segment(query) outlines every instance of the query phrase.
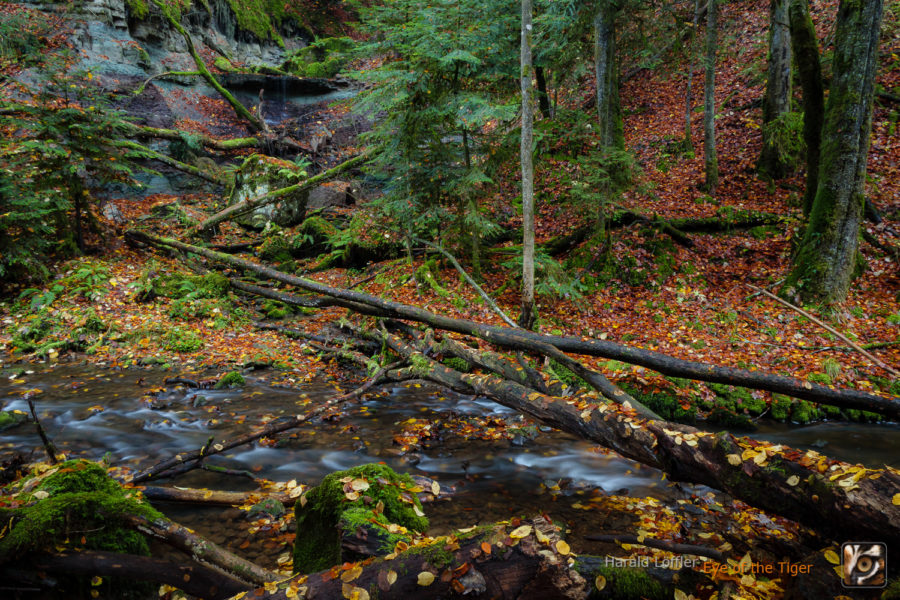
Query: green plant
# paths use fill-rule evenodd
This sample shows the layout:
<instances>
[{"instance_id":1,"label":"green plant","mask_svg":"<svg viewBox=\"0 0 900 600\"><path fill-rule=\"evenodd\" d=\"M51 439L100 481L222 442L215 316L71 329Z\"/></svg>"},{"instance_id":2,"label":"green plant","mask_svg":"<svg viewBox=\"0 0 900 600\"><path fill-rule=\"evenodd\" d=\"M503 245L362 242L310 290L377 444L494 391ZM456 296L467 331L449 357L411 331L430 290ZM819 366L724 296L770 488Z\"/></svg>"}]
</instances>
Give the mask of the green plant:
<instances>
[{"instance_id":1,"label":"green plant","mask_svg":"<svg viewBox=\"0 0 900 600\"><path fill-rule=\"evenodd\" d=\"M197 333L191 330L179 327L174 327L165 334L163 347L168 350L180 353L189 353L199 351L204 345L204 343Z\"/></svg>"}]
</instances>

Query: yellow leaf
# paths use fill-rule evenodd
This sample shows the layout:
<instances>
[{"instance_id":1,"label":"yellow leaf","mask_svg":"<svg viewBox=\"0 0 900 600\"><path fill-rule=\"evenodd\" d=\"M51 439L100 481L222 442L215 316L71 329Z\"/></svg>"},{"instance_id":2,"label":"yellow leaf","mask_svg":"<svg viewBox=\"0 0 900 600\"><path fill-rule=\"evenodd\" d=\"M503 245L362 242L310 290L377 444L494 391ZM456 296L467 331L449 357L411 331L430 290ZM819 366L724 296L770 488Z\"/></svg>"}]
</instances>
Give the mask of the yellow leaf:
<instances>
[{"instance_id":1,"label":"yellow leaf","mask_svg":"<svg viewBox=\"0 0 900 600\"><path fill-rule=\"evenodd\" d=\"M438 482L436 481L432 481L431 486L431 490L433 494L433 495L438 496L440 493L440 486Z\"/></svg>"},{"instance_id":2,"label":"yellow leaf","mask_svg":"<svg viewBox=\"0 0 900 600\"><path fill-rule=\"evenodd\" d=\"M342 573L340 578L343 582L348 583L352 582L359 577L363 573L363 568L359 565L357 565Z\"/></svg>"},{"instance_id":3,"label":"yellow leaf","mask_svg":"<svg viewBox=\"0 0 900 600\"><path fill-rule=\"evenodd\" d=\"M434 582L435 578L434 574L428 571L423 571L418 574L417 580L417 584L420 586L426 587L431 585Z\"/></svg>"},{"instance_id":4,"label":"yellow leaf","mask_svg":"<svg viewBox=\"0 0 900 600\"><path fill-rule=\"evenodd\" d=\"M836 565L840 564L840 559L836 552L830 549L827 549L824 554L825 559L830 563Z\"/></svg>"},{"instance_id":5,"label":"yellow leaf","mask_svg":"<svg viewBox=\"0 0 900 600\"><path fill-rule=\"evenodd\" d=\"M799 484L800 478L796 475L792 475L794 476L789 477L786 482L789 486L793 487Z\"/></svg>"},{"instance_id":6,"label":"yellow leaf","mask_svg":"<svg viewBox=\"0 0 900 600\"><path fill-rule=\"evenodd\" d=\"M728 454L726 457L730 465L737 466L741 464L742 460L740 456L736 454Z\"/></svg>"},{"instance_id":7,"label":"yellow leaf","mask_svg":"<svg viewBox=\"0 0 900 600\"><path fill-rule=\"evenodd\" d=\"M674 600L687 600L688 598L687 594L679 589L675 589L674 592Z\"/></svg>"},{"instance_id":8,"label":"yellow leaf","mask_svg":"<svg viewBox=\"0 0 900 600\"><path fill-rule=\"evenodd\" d=\"M606 584L606 580L604 576L602 575L598 575L595 580L595 585L598 591L601 591L605 588Z\"/></svg>"},{"instance_id":9,"label":"yellow leaf","mask_svg":"<svg viewBox=\"0 0 900 600\"><path fill-rule=\"evenodd\" d=\"M355 479L351 481L350 485L353 490L358 492L367 490L370 486L369 482L365 480L361 479Z\"/></svg>"},{"instance_id":10,"label":"yellow leaf","mask_svg":"<svg viewBox=\"0 0 900 600\"><path fill-rule=\"evenodd\" d=\"M354 501L358 500L360 496L359 496L358 492L353 491L345 493L345 497L350 501Z\"/></svg>"},{"instance_id":11,"label":"yellow leaf","mask_svg":"<svg viewBox=\"0 0 900 600\"><path fill-rule=\"evenodd\" d=\"M417 505L413 505L413 510L416 515L420 517L424 517L426 515L425 514Z\"/></svg>"},{"instance_id":12,"label":"yellow leaf","mask_svg":"<svg viewBox=\"0 0 900 600\"><path fill-rule=\"evenodd\" d=\"M264 588L268 593L273 594L277 592L278 591L278 587L276 583L274 582L265 582L264 584Z\"/></svg>"},{"instance_id":13,"label":"yellow leaf","mask_svg":"<svg viewBox=\"0 0 900 600\"><path fill-rule=\"evenodd\" d=\"M566 555L570 554L570 548L568 544L563 540L559 540L555 545L558 552L562 555Z\"/></svg>"},{"instance_id":14,"label":"yellow leaf","mask_svg":"<svg viewBox=\"0 0 900 600\"><path fill-rule=\"evenodd\" d=\"M390 569L387 573L386 578L389 584L394 585L392 584L396 582L398 575L395 571L391 570Z\"/></svg>"},{"instance_id":15,"label":"yellow leaf","mask_svg":"<svg viewBox=\"0 0 900 600\"><path fill-rule=\"evenodd\" d=\"M543 543L548 543L550 540L549 536L545 535L544 533L539 530L535 530L535 535L538 542Z\"/></svg>"},{"instance_id":16,"label":"yellow leaf","mask_svg":"<svg viewBox=\"0 0 900 600\"><path fill-rule=\"evenodd\" d=\"M892 500L892 504L896 506L900 506L900 493L898 493L893 496Z\"/></svg>"},{"instance_id":17,"label":"yellow leaf","mask_svg":"<svg viewBox=\"0 0 900 600\"><path fill-rule=\"evenodd\" d=\"M520 539L526 537L531 534L532 530L532 525L522 525L514 530L510 533L510 537L514 539Z\"/></svg>"}]
</instances>

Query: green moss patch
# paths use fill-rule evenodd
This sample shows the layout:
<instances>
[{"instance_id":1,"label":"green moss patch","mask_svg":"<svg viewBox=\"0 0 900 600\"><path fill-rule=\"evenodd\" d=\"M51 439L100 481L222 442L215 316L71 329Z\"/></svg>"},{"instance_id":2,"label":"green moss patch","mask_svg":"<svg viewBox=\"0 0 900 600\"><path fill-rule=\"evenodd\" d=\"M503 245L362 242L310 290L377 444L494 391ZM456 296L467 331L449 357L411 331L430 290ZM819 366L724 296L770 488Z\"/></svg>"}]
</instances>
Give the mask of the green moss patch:
<instances>
[{"instance_id":1,"label":"green moss patch","mask_svg":"<svg viewBox=\"0 0 900 600\"><path fill-rule=\"evenodd\" d=\"M244 386L245 382L245 379L242 374L236 371L231 371L222 376L215 385L215 389L219 389Z\"/></svg>"},{"instance_id":2,"label":"green moss patch","mask_svg":"<svg viewBox=\"0 0 900 600\"><path fill-rule=\"evenodd\" d=\"M342 534L355 532L360 526L371 536L375 535L383 553L392 551L397 541L410 539L409 531L426 531L428 523L416 494L418 488L408 474L399 474L383 464L369 464L330 474L325 477L320 485L307 492L296 506L297 534L294 549L294 572L309 573L327 569L344 561L341 546Z\"/></svg>"},{"instance_id":3,"label":"green moss patch","mask_svg":"<svg viewBox=\"0 0 900 600\"><path fill-rule=\"evenodd\" d=\"M16 498L25 502L23 506L12 509L0 509L0 518L11 527L0 541L0 562L7 558L20 557L32 551L54 550L60 547L82 548L150 556L147 541L142 534L124 524L124 515L138 515L151 519L162 519L163 515L137 498L127 495L125 490L109 476L101 465L83 460L73 460L63 463L35 485L33 479L19 482L20 492ZM110 597L146 596L154 587L127 581L117 581L104 578L104 585L98 590ZM71 578L61 582L67 592L86 597L91 585L86 578Z\"/></svg>"}]
</instances>

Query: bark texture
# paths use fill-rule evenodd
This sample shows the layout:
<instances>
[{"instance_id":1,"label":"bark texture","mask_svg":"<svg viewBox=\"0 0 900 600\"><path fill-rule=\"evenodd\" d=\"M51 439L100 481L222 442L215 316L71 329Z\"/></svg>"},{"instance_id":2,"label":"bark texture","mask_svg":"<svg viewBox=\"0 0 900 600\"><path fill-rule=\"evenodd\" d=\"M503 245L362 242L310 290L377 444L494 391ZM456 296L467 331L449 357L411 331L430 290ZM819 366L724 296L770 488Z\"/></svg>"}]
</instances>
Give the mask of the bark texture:
<instances>
[{"instance_id":1,"label":"bark texture","mask_svg":"<svg viewBox=\"0 0 900 600\"><path fill-rule=\"evenodd\" d=\"M615 27L615 18L618 11L618 3L610 0L603 0L595 17L595 62L596 96L601 144L605 147L624 149L624 136L619 95L619 85Z\"/></svg>"},{"instance_id":2,"label":"bark texture","mask_svg":"<svg viewBox=\"0 0 900 600\"><path fill-rule=\"evenodd\" d=\"M792 49L802 90L804 121L804 139L806 146L807 183L804 198L804 214L808 215L812 208L818 185L820 152L822 129L824 118L824 95L818 43L814 26L810 16L807 0L790 0L789 17Z\"/></svg>"},{"instance_id":3,"label":"bark texture","mask_svg":"<svg viewBox=\"0 0 900 600\"><path fill-rule=\"evenodd\" d=\"M763 146L758 165L761 172L775 179L779 179L788 174L790 166L782 160L779 150L769 135L767 126L780 116L790 111L791 95L791 64L792 58L788 11L788 6L791 0L770 0L770 22L767 79L766 92L763 101Z\"/></svg>"},{"instance_id":4,"label":"bark texture","mask_svg":"<svg viewBox=\"0 0 900 600\"><path fill-rule=\"evenodd\" d=\"M883 10L883 0L854 1L842 1L838 12L834 60L834 75L825 115L818 187L809 220L796 256L793 270L785 283L785 291L795 290L806 301L830 303L841 302L846 298L856 265L860 224L865 204L864 190L881 19Z\"/></svg>"},{"instance_id":5,"label":"bark texture","mask_svg":"<svg viewBox=\"0 0 900 600\"><path fill-rule=\"evenodd\" d=\"M532 0L521 0L521 79L522 119L520 153L522 180L523 242L523 270L520 319L518 324L528 330L532 327L536 319L536 312L534 292L534 240L533 141L534 96L533 83L532 38L533 31L532 18Z\"/></svg>"},{"instance_id":6,"label":"bark texture","mask_svg":"<svg viewBox=\"0 0 900 600\"><path fill-rule=\"evenodd\" d=\"M719 180L716 146L715 127L715 77L717 46L717 5L716 0L708 0L704 92L704 143L705 177L704 187L711 195L715 195Z\"/></svg>"}]
</instances>

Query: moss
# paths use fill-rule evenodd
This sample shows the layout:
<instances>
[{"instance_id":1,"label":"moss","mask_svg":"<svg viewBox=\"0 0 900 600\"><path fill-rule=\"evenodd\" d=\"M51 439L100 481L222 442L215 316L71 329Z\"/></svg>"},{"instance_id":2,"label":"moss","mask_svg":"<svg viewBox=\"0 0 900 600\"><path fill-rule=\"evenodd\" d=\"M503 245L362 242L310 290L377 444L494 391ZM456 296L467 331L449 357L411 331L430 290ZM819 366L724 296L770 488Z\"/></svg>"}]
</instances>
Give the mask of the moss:
<instances>
[{"instance_id":1,"label":"moss","mask_svg":"<svg viewBox=\"0 0 900 600\"><path fill-rule=\"evenodd\" d=\"M414 277L418 282L428 286L436 295L445 298L450 296L450 292L440 284L439 274L439 270L436 259L426 260L415 272Z\"/></svg>"},{"instance_id":2,"label":"moss","mask_svg":"<svg viewBox=\"0 0 900 600\"><path fill-rule=\"evenodd\" d=\"M195 352L199 350L204 346L204 342L194 331L178 327L174 327L169 332L165 334L163 347L168 350L183 353Z\"/></svg>"},{"instance_id":3,"label":"moss","mask_svg":"<svg viewBox=\"0 0 900 600\"><path fill-rule=\"evenodd\" d=\"M880 596L880 600L900 600L900 578L896 578L889 583Z\"/></svg>"},{"instance_id":4,"label":"moss","mask_svg":"<svg viewBox=\"0 0 900 600\"><path fill-rule=\"evenodd\" d=\"M217 273L211 273L201 276L187 275L178 273L155 277L150 283L152 291L151 296L158 296L176 299L189 298L193 299L200 298L220 298L226 295L230 287L230 283L226 277Z\"/></svg>"},{"instance_id":5,"label":"moss","mask_svg":"<svg viewBox=\"0 0 900 600\"><path fill-rule=\"evenodd\" d=\"M13 410L15 411L8 411L0 412L0 431L3 431L12 428L25 422L28 420L28 416L25 412Z\"/></svg>"},{"instance_id":6,"label":"moss","mask_svg":"<svg viewBox=\"0 0 900 600\"><path fill-rule=\"evenodd\" d=\"M756 429L755 425L746 415L738 413L731 409L721 406L715 406L707 416L707 422L731 429Z\"/></svg>"},{"instance_id":7,"label":"moss","mask_svg":"<svg viewBox=\"0 0 900 600\"><path fill-rule=\"evenodd\" d=\"M279 301L273 300L267 300L262 305L261 309L269 319L282 319L291 314L291 308L287 305Z\"/></svg>"},{"instance_id":8,"label":"moss","mask_svg":"<svg viewBox=\"0 0 900 600\"><path fill-rule=\"evenodd\" d=\"M549 362L549 370L554 377L565 384L569 387L577 389L579 388L586 389L590 387L584 380L562 364L552 359Z\"/></svg>"},{"instance_id":9,"label":"moss","mask_svg":"<svg viewBox=\"0 0 900 600\"><path fill-rule=\"evenodd\" d=\"M575 568L591 582L591 598L614 598L618 600L668 600L671 596L671 590L642 570L633 568L619 568L608 566L598 566L586 570L583 565L576 561ZM602 575L606 581L606 585L602 591L598 591L593 583L598 575Z\"/></svg>"},{"instance_id":10,"label":"moss","mask_svg":"<svg viewBox=\"0 0 900 600\"><path fill-rule=\"evenodd\" d=\"M415 513L416 509L421 512L421 504L413 492L407 491L417 486L407 474L398 474L383 464L367 464L331 474L325 477L320 485L306 493L304 502L299 502L296 507L297 534L294 549L294 571L308 573L326 569L341 562L341 533L347 527L354 529L360 525L367 526L377 523L384 525L393 523L408 530L425 531L428 526L428 519ZM345 482L361 479L369 483L368 488L359 492L359 497L354 500L348 499L344 490ZM397 542L385 530L376 526L373 531L385 531L382 546ZM379 503L383 503L383 510L379 513L374 512ZM402 535L403 529L396 532Z\"/></svg>"},{"instance_id":11,"label":"moss","mask_svg":"<svg viewBox=\"0 0 900 600\"><path fill-rule=\"evenodd\" d=\"M214 61L214 66L220 70L227 73L230 72L236 72L237 70L228 59L222 56L217 56Z\"/></svg>"},{"instance_id":12,"label":"moss","mask_svg":"<svg viewBox=\"0 0 900 600\"><path fill-rule=\"evenodd\" d=\"M784 422L787 421L791 410L791 400L789 397L779 394L774 394L770 406L771 415L773 419Z\"/></svg>"},{"instance_id":13,"label":"moss","mask_svg":"<svg viewBox=\"0 0 900 600\"><path fill-rule=\"evenodd\" d=\"M818 420L820 416L818 409L811 403L805 400L801 400L794 403L791 410L791 420L797 423L804 424Z\"/></svg>"},{"instance_id":14,"label":"moss","mask_svg":"<svg viewBox=\"0 0 900 600\"><path fill-rule=\"evenodd\" d=\"M465 360L461 358L457 357L448 357L441 360L442 364L446 366L459 372L466 373L470 371L470 367L469 363Z\"/></svg>"},{"instance_id":15,"label":"moss","mask_svg":"<svg viewBox=\"0 0 900 600\"><path fill-rule=\"evenodd\" d=\"M10 529L0 541L0 558L23 555L31 551L54 550L60 547L83 547L89 549L150 556L149 546L143 535L121 522L124 514L136 514L153 520L165 518L158 511L134 498L126 496L125 491L109 476L101 465L83 460L73 460L61 464L54 473L39 483L31 494L19 496L32 501L20 508L0 510L4 523L10 524ZM153 586L104 578L104 587L98 590L108 597L146 596ZM81 597L92 587L86 578L61 579L63 590Z\"/></svg>"},{"instance_id":16,"label":"moss","mask_svg":"<svg viewBox=\"0 0 900 600\"><path fill-rule=\"evenodd\" d=\"M831 376L825 373L810 373L807 377L808 381L824 385L832 385L833 381Z\"/></svg>"},{"instance_id":17,"label":"moss","mask_svg":"<svg viewBox=\"0 0 900 600\"><path fill-rule=\"evenodd\" d=\"M144 19L149 13L149 8L147 4L144 0L126 0L125 4L130 14L139 20Z\"/></svg>"},{"instance_id":18,"label":"moss","mask_svg":"<svg viewBox=\"0 0 900 600\"><path fill-rule=\"evenodd\" d=\"M220 389L234 387L242 387L245 383L245 379L242 374L236 371L231 371L222 376L215 385L215 389Z\"/></svg>"},{"instance_id":19,"label":"moss","mask_svg":"<svg viewBox=\"0 0 900 600\"><path fill-rule=\"evenodd\" d=\"M750 391L744 388L727 385L712 383L708 383L707 387L717 394L717 404L730 408L738 412L745 411L752 415L758 415L765 411L766 407L766 402L761 399L754 398Z\"/></svg>"},{"instance_id":20,"label":"moss","mask_svg":"<svg viewBox=\"0 0 900 600\"><path fill-rule=\"evenodd\" d=\"M626 384L621 386L623 390L656 413L663 419L682 423L691 424L696 422L697 414L697 408L692 405L686 409L682 407L682 403L678 398L673 395L661 392L646 393Z\"/></svg>"},{"instance_id":21,"label":"moss","mask_svg":"<svg viewBox=\"0 0 900 600\"><path fill-rule=\"evenodd\" d=\"M291 260L290 244L284 235L279 232L275 234L267 236L263 242L258 248L257 253L263 259L274 262L286 262Z\"/></svg>"}]
</instances>

